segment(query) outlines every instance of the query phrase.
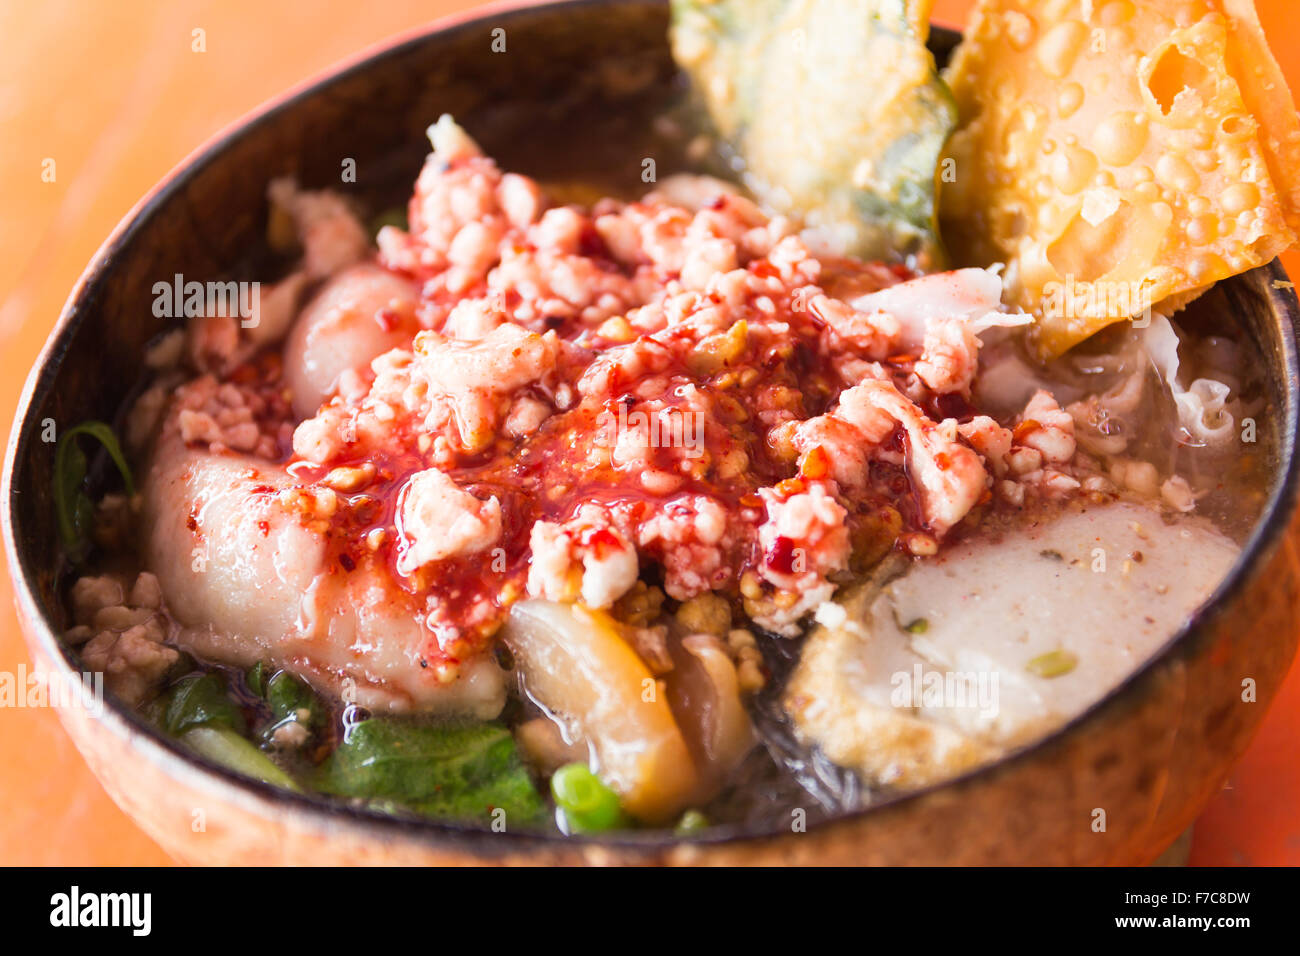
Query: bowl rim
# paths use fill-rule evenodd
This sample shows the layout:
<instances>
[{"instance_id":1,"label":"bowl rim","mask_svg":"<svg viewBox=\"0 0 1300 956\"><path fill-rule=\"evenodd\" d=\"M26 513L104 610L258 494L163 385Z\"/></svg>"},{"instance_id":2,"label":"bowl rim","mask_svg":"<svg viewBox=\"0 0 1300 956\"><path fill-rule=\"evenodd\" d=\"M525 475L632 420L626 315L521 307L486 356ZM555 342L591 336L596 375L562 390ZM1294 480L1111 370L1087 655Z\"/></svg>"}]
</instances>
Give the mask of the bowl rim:
<instances>
[{"instance_id":1,"label":"bowl rim","mask_svg":"<svg viewBox=\"0 0 1300 956\"><path fill-rule=\"evenodd\" d=\"M18 614L28 638L51 661L80 676L84 672L58 634L52 615L39 599L35 572L14 535L22 503L14 482L16 465L32 443L31 417L55 383L75 331L86 316L82 306L96 288L109 281L118 255L192 176L217 160L231 143L270 122L299 102L387 57L398 56L441 36L492 26L508 26L512 19L561 15L575 8L616 7L666 9L666 0L505 0L453 14L400 32L375 43L300 82L222 128L185 157L130 209L95 253L75 283L26 380L10 431L0 492L0 518ZM583 837L535 831L493 832L483 827L389 815L339 802L314 793L297 793L239 775L188 750L108 695L99 721L159 771L262 816L278 809L313 817L318 824L345 823L383 839L413 840L430 846L461 847L485 857L543 849L592 847L650 853L678 846L732 847L789 835L783 827L723 824L686 839L664 829ZM1227 599L1268 559L1287 531L1300 503L1300 359L1296 342L1300 306L1279 259L1224 282L1257 282L1279 322L1286 403L1284 421L1278 428L1277 470L1273 489L1235 564L1208 599L1160 648L1107 694L1053 732L960 775L912 791L884 796L852 811L831 814L809 822L806 833L833 829L925 798L937 792L972 786L1050 749L1128 695L1135 686L1177 654L1194 633L1224 612ZM935 24L930 40L951 44L960 39L960 32Z\"/></svg>"}]
</instances>

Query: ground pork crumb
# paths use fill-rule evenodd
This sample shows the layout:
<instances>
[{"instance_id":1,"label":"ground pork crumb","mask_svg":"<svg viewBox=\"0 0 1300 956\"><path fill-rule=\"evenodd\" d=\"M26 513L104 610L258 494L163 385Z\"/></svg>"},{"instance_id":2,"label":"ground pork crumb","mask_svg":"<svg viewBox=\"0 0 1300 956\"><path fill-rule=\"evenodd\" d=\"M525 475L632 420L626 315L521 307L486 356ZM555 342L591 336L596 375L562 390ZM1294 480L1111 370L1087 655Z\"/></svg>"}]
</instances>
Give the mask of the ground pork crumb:
<instances>
[{"instance_id":1,"label":"ground pork crumb","mask_svg":"<svg viewBox=\"0 0 1300 956\"><path fill-rule=\"evenodd\" d=\"M675 179L636 201L602 200L591 207L551 202L534 180L501 170L455 123L443 118L429 132L435 149L418 176L406 229L384 226L373 251L344 200L277 180L270 191L280 228L297 230L303 258L287 279L266 291L265 312L252 332L207 316L192 323L184 344L197 376L144 394L132 416L132 443L162 429L198 452L239 456L285 471L273 503L328 540L332 566L351 574L361 560L397 574L402 591L415 594L430 641L420 660L447 680L495 635L512 602L524 595L607 608L634 630L656 627L666 598L680 603L674 624L699 634L734 635L732 608L778 635L797 635L804 618L834 596L837 587L897 546L921 558L940 552L949 536L993 514L1082 496L1148 495L1179 509L1194 507L1195 492L1144 463L1115 458L1094 433L1095 402L1060 403L1040 389L1015 414L980 415L972 389L985 329L1026 321L1000 308L1001 276L976 268L919 277L903 267L817 255L791 223L708 178ZM270 350L295 313L334 364L315 381L305 349ZM323 280L330 309L350 322L303 323L303 297ZM748 651L736 658L747 687L762 686L761 658ZM654 640L643 635L647 662L658 660Z\"/></svg>"},{"instance_id":2,"label":"ground pork crumb","mask_svg":"<svg viewBox=\"0 0 1300 956\"><path fill-rule=\"evenodd\" d=\"M582 505L572 520L562 523L540 521L533 525L530 537L532 557L528 579L528 590L531 595L561 601L580 599L591 607L607 608L630 590L636 582L639 571L636 550L609 510L597 505Z\"/></svg>"},{"instance_id":3,"label":"ground pork crumb","mask_svg":"<svg viewBox=\"0 0 1300 956\"><path fill-rule=\"evenodd\" d=\"M496 497L483 501L461 490L450 477L435 469L427 469L411 477L401 497L399 526L403 542L397 565L399 573L408 574L427 564L461 554L481 552L494 545L501 535L501 507Z\"/></svg>"},{"instance_id":4,"label":"ground pork crumb","mask_svg":"<svg viewBox=\"0 0 1300 956\"><path fill-rule=\"evenodd\" d=\"M152 573L144 572L136 577L128 592L123 581L113 575L83 576L74 583L72 593L75 625L66 632L65 639L81 648L82 661L90 669L104 674L106 687L132 706L140 704L150 696L180 657L176 649L161 643L168 637L170 622L164 609L159 581Z\"/></svg>"}]
</instances>

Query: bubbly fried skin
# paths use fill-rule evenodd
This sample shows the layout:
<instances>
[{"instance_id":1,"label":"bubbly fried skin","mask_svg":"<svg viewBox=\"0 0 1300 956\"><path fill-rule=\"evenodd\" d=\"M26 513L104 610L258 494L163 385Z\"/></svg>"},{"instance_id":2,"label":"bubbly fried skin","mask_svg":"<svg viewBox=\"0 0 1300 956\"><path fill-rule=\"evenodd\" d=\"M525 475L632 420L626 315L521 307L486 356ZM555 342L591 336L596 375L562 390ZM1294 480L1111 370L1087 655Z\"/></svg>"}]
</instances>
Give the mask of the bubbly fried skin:
<instances>
[{"instance_id":1,"label":"bubbly fried skin","mask_svg":"<svg viewBox=\"0 0 1300 956\"><path fill-rule=\"evenodd\" d=\"M1249 0L1046 0L982 0L946 75L959 105L960 124L947 146L940 207L945 237L960 260L1008 263L1008 301L1040 317L1033 337L1043 357L1057 356L1100 329L1144 312L1155 304L1178 308L1213 283L1268 262L1295 243L1300 232L1300 121Z\"/></svg>"}]
</instances>

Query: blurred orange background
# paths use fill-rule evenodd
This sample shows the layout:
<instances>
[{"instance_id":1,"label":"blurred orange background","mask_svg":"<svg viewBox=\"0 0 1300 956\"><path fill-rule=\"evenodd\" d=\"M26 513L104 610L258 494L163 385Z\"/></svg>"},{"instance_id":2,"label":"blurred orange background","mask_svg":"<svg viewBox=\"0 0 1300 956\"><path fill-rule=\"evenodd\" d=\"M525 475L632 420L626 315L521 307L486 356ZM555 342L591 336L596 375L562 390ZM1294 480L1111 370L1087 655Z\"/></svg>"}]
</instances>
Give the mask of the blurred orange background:
<instances>
[{"instance_id":1,"label":"blurred orange background","mask_svg":"<svg viewBox=\"0 0 1300 956\"><path fill-rule=\"evenodd\" d=\"M257 105L364 47L440 17L480 5L470 0L222 0L46 0L40 3L0 0L0 210L0 420L9 423L23 382L76 277L115 224L147 190L198 145ZM110 802L48 710L5 709L0 718L0 864L126 865L167 863L169 859ZM1300 668L1294 668L1256 741L1196 826L1191 854L1193 864L1300 864L1300 763L1293 742L1300 727ZM1295 0L1257 0L1260 16L1293 90L1300 87L1300 33L1294 29ZM14 672L27 657L13 614L8 573L0 575L0 671ZM972 0L936 0L934 21L962 26ZM206 53L192 52L192 30L205 30ZM42 182L42 163L55 160L55 182ZM1300 275L1300 253L1285 257L1290 275Z\"/></svg>"}]
</instances>

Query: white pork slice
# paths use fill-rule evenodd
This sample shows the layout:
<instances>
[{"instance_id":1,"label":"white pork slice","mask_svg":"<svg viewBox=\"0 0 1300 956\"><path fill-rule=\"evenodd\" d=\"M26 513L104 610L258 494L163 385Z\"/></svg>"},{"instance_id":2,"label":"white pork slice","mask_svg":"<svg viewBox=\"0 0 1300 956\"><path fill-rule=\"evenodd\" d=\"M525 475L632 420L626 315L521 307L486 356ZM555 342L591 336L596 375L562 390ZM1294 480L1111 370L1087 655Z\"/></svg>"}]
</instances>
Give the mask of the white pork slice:
<instances>
[{"instance_id":1,"label":"white pork slice","mask_svg":"<svg viewBox=\"0 0 1300 956\"><path fill-rule=\"evenodd\" d=\"M838 604L824 604L786 691L785 703L800 736L873 784L913 788L947 778L1051 731L1099 700L1161 647L1222 580L1238 556L1238 546L1201 519L1181 519L1171 524L1158 512L1138 504L1116 503L1069 511L953 545L938 558L910 564L901 574L861 586Z\"/></svg>"},{"instance_id":2,"label":"white pork slice","mask_svg":"<svg viewBox=\"0 0 1300 956\"><path fill-rule=\"evenodd\" d=\"M173 433L161 440L145 483L145 555L148 569L158 576L171 615L185 628L179 640L200 656L244 667L265 658L342 697L354 687L356 701L366 707L496 717L505 701L504 674L489 654L464 662L456 679L441 682L434 668L421 666L421 651L430 637L415 601L391 582L382 566L363 559L347 572L328 559L326 538L284 500L296 484L282 467L244 456L211 454L186 448Z\"/></svg>"}]
</instances>

